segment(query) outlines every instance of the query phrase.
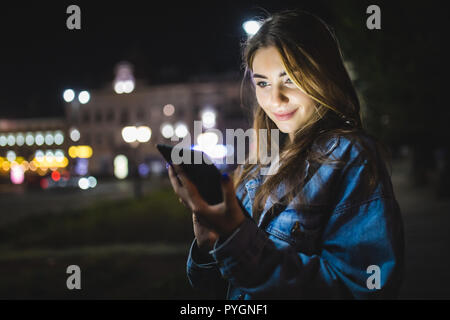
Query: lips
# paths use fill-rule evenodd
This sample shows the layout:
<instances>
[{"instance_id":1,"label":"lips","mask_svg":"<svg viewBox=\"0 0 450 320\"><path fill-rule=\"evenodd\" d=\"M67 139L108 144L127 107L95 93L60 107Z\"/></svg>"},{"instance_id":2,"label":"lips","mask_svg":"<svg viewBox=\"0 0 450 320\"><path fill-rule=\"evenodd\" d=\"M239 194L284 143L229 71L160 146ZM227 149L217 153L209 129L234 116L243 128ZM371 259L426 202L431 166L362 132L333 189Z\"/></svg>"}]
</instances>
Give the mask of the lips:
<instances>
[{"instance_id":1,"label":"lips","mask_svg":"<svg viewBox=\"0 0 450 320\"><path fill-rule=\"evenodd\" d=\"M275 117L280 121L284 121L288 120L293 117L296 112L297 112L298 108L288 113L274 113Z\"/></svg>"}]
</instances>

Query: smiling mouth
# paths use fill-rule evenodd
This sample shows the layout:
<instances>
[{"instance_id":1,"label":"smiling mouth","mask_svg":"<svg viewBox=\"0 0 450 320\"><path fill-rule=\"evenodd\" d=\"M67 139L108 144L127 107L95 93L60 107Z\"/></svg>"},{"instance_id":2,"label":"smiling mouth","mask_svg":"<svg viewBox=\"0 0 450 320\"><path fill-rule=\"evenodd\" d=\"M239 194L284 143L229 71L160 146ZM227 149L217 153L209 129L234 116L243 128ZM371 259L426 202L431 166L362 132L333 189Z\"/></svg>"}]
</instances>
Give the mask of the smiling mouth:
<instances>
[{"instance_id":1,"label":"smiling mouth","mask_svg":"<svg viewBox=\"0 0 450 320\"><path fill-rule=\"evenodd\" d=\"M280 113L273 113L278 120L280 121L284 121L288 120L293 117L296 112L297 112L298 108L288 113L278 114Z\"/></svg>"}]
</instances>

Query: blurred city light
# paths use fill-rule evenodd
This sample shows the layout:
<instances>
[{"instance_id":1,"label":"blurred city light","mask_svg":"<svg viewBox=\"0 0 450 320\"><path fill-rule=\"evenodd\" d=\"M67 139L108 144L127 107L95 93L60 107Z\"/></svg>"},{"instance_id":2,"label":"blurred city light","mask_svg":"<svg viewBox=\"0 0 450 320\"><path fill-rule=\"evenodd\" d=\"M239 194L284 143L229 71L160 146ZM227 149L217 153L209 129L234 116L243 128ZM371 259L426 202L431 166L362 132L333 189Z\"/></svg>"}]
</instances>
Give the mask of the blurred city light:
<instances>
[{"instance_id":1,"label":"blurred city light","mask_svg":"<svg viewBox=\"0 0 450 320\"><path fill-rule=\"evenodd\" d=\"M135 80L133 74L133 67L130 63L126 62L122 62L117 65L115 72L116 74L115 79L113 84L114 90L117 94L130 93L134 90L135 86Z\"/></svg>"},{"instance_id":2,"label":"blurred city light","mask_svg":"<svg viewBox=\"0 0 450 320\"><path fill-rule=\"evenodd\" d=\"M130 80L126 80L128 81L118 81L114 86L114 91L118 94L126 93L130 93L134 90L135 86L134 81Z\"/></svg>"},{"instance_id":3,"label":"blurred city light","mask_svg":"<svg viewBox=\"0 0 450 320\"><path fill-rule=\"evenodd\" d=\"M54 143L58 145L59 145L63 144L64 140L64 136L62 132L60 131L56 131L54 135Z\"/></svg>"},{"instance_id":4,"label":"blurred city light","mask_svg":"<svg viewBox=\"0 0 450 320\"><path fill-rule=\"evenodd\" d=\"M118 82L114 84L114 91L118 94L122 94L124 91L124 82L120 81L118 81Z\"/></svg>"},{"instance_id":5,"label":"blurred city light","mask_svg":"<svg viewBox=\"0 0 450 320\"><path fill-rule=\"evenodd\" d=\"M158 161L153 161L150 166L150 168L151 172L152 172L159 175L160 174L163 172L163 165Z\"/></svg>"},{"instance_id":6,"label":"blurred city light","mask_svg":"<svg viewBox=\"0 0 450 320\"><path fill-rule=\"evenodd\" d=\"M50 145L52 145L54 141L54 139L53 135L49 132L47 132L44 139L45 139L45 144Z\"/></svg>"},{"instance_id":7,"label":"blurred city light","mask_svg":"<svg viewBox=\"0 0 450 320\"><path fill-rule=\"evenodd\" d=\"M44 144L45 140L45 139L42 133L41 132L37 132L35 136L35 141L36 145L40 146Z\"/></svg>"},{"instance_id":8,"label":"blurred city light","mask_svg":"<svg viewBox=\"0 0 450 320\"><path fill-rule=\"evenodd\" d=\"M121 179L125 179L128 175L128 160L126 156L122 155L117 155L114 159L114 174L116 178Z\"/></svg>"},{"instance_id":9,"label":"blurred city light","mask_svg":"<svg viewBox=\"0 0 450 320\"><path fill-rule=\"evenodd\" d=\"M88 158L92 157L93 152L92 147L85 145L81 145L79 146L73 146L69 147L68 152L69 156L72 158Z\"/></svg>"},{"instance_id":10,"label":"blurred city light","mask_svg":"<svg viewBox=\"0 0 450 320\"><path fill-rule=\"evenodd\" d=\"M34 143L34 135L33 137L32 133L27 133L25 138L25 142L28 146L32 146Z\"/></svg>"},{"instance_id":11,"label":"blurred city light","mask_svg":"<svg viewBox=\"0 0 450 320\"><path fill-rule=\"evenodd\" d=\"M38 162L40 162L44 161L44 152L41 150L37 150L35 154L35 157Z\"/></svg>"},{"instance_id":12,"label":"blurred city light","mask_svg":"<svg viewBox=\"0 0 450 320\"><path fill-rule=\"evenodd\" d=\"M85 190L89 188L89 182L87 178L83 177L81 178L80 178L78 182L78 187L79 185L80 189Z\"/></svg>"},{"instance_id":13,"label":"blurred city light","mask_svg":"<svg viewBox=\"0 0 450 320\"><path fill-rule=\"evenodd\" d=\"M244 30L248 36L252 36L257 33L261 25L261 23L253 20L251 20L244 22L243 25L242 24Z\"/></svg>"},{"instance_id":14,"label":"blurred city light","mask_svg":"<svg viewBox=\"0 0 450 320\"><path fill-rule=\"evenodd\" d=\"M7 145L8 141L7 137L4 135L0 135L0 146L4 147L5 146Z\"/></svg>"},{"instance_id":15,"label":"blurred city light","mask_svg":"<svg viewBox=\"0 0 450 320\"><path fill-rule=\"evenodd\" d=\"M174 114L175 108L172 104L166 104L163 108L163 112L165 116L170 116Z\"/></svg>"},{"instance_id":16,"label":"blurred city light","mask_svg":"<svg viewBox=\"0 0 450 320\"><path fill-rule=\"evenodd\" d=\"M137 128L134 126L127 126L122 129L122 137L125 142L130 143L135 142L137 139Z\"/></svg>"},{"instance_id":17,"label":"blurred city light","mask_svg":"<svg viewBox=\"0 0 450 320\"><path fill-rule=\"evenodd\" d=\"M92 188L96 187L97 183L97 179L95 177L91 176L90 176L87 178L89 187Z\"/></svg>"},{"instance_id":18,"label":"blurred city light","mask_svg":"<svg viewBox=\"0 0 450 320\"><path fill-rule=\"evenodd\" d=\"M145 126L139 126L141 127L137 127L136 132L137 140L142 143L148 142L150 140L151 136L151 130L149 127Z\"/></svg>"},{"instance_id":19,"label":"blurred city light","mask_svg":"<svg viewBox=\"0 0 450 320\"><path fill-rule=\"evenodd\" d=\"M22 133L18 133L16 136L16 143L18 146L22 146L25 142L25 138L23 134Z\"/></svg>"},{"instance_id":20,"label":"blurred city light","mask_svg":"<svg viewBox=\"0 0 450 320\"><path fill-rule=\"evenodd\" d=\"M51 163L56 160L54 157L54 155L52 151L51 150L47 150L45 153L45 160L43 161L46 161L50 163Z\"/></svg>"},{"instance_id":21,"label":"blurred city light","mask_svg":"<svg viewBox=\"0 0 450 320\"><path fill-rule=\"evenodd\" d=\"M79 140L81 136L79 130L78 130L74 128L70 130L70 136L71 140L75 142L79 141Z\"/></svg>"},{"instance_id":22,"label":"blurred city light","mask_svg":"<svg viewBox=\"0 0 450 320\"><path fill-rule=\"evenodd\" d=\"M9 161L4 161L2 164L2 170L4 170L6 172L10 170L10 167L11 165Z\"/></svg>"},{"instance_id":23,"label":"blurred city light","mask_svg":"<svg viewBox=\"0 0 450 320\"><path fill-rule=\"evenodd\" d=\"M201 117L202 119L203 126L206 128L211 128L215 126L216 122L216 114L214 111L210 110L207 110L203 112Z\"/></svg>"},{"instance_id":24,"label":"blurred city light","mask_svg":"<svg viewBox=\"0 0 450 320\"><path fill-rule=\"evenodd\" d=\"M15 160L16 158L16 153L14 151L10 150L8 152L7 150L7 154L6 156L7 160L11 162Z\"/></svg>"},{"instance_id":25,"label":"blurred city light","mask_svg":"<svg viewBox=\"0 0 450 320\"><path fill-rule=\"evenodd\" d=\"M7 142L8 146L11 146L15 145L15 139L14 135L10 134L9 134L7 138Z\"/></svg>"},{"instance_id":26,"label":"blurred city light","mask_svg":"<svg viewBox=\"0 0 450 320\"><path fill-rule=\"evenodd\" d=\"M40 169L45 170L49 168L55 169L59 168L63 168L67 167L69 163L67 158L63 157L62 161L57 161L56 157L54 156L53 152L49 151L47 151L44 156L43 152L39 150L36 154L35 158L30 162L30 170L35 171L33 170Z\"/></svg>"},{"instance_id":27,"label":"blurred city light","mask_svg":"<svg viewBox=\"0 0 450 320\"><path fill-rule=\"evenodd\" d=\"M90 95L88 91L81 91L78 96L78 99L81 104L86 104L90 99Z\"/></svg>"},{"instance_id":28,"label":"blurred city light","mask_svg":"<svg viewBox=\"0 0 450 320\"><path fill-rule=\"evenodd\" d=\"M85 175L88 173L89 161L88 159L84 158L78 158L77 160L76 158L75 169L75 173L79 175Z\"/></svg>"},{"instance_id":29,"label":"blurred city light","mask_svg":"<svg viewBox=\"0 0 450 320\"><path fill-rule=\"evenodd\" d=\"M44 178L43 177L40 181L40 184L43 189L47 189L49 184L48 180Z\"/></svg>"},{"instance_id":30,"label":"blurred city light","mask_svg":"<svg viewBox=\"0 0 450 320\"><path fill-rule=\"evenodd\" d=\"M131 93L134 89L135 86L134 81L130 80L127 80L123 82L123 92L126 93Z\"/></svg>"},{"instance_id":31,"label":"blurred city light","mask_svg":"<svg viewBox=\"0 0 450 320\"><path fill-rule=\"evenodd\" d=\"M73 100L75 97L75 93L72 89L68 89L64 91L63 96L64 100L69 103L69 102L73 101Z\"/></svg>"},{"instance_id":32,"label":"blurred city light","mask_svg":"<svg viewBox=\"0 0 450 320\"><path fill-rule=\"evenodd\" d=\"M197 140L198 145L202 148L206 148L211 147L217 144L219 139L218 135L214 132L205 132L198 135Z\"/></svg>"},{"instance_id":33,"label":"blurred city light","mask_svg":"<svg viewBox=\"0 0 450 320\"><path fill-rule=\"evenodd\" d=\"M58 162L62 162L64 158L64 152L61 150L56 150L54 156L55 156L55 160Z\"/></svg>"},{"instance_id":34,"label":"blurred city light","mask_svg":"<svg viewBox=\"0 0 450 320\"><path fill-rule=\"evenodd\" d=\"M57 171L53 171L51 175L52 179L55 181L59 181L61 177L60 173Z\"/></svg>"},{"instance_id":35,"label":"blurred city light","mask_svg":"<svg viewBox=\"0 0 450 320\"><path fill-rule=\"evenodd\" d=\"M22 166L16 164L16 165L11 166L10 177L12 183L15 184L19 184L23 183L24 179L24 171L22 167Z\"/></svg>"},{"instance_id":36,"label":"blurred city light","mask_svg":"<svg viewBox=\"0 0 450 320\"><path fill-rule=\"evenodd\" d=\"M163 123L161 126L161 134L162 134L164 138L171 138L174 134L174 129L172 125L168 123Z\"/></svg>"},{"instance_id":37,"label":"blurred city light","mask_svg":"<svg viewBox=\"0 0 450 320\"><path fill-rule=\"evenodd\" d=\"M138 166L138 169L140 176L144 176L144 177L148 175L150 171L150 169L148 165L144 163L143 163Z\"/></svg>"},{"instance_id":38,"label":"blurred city light","mask_svg":"<svg viewBox=\"0 0 450 320\"><path fill-rule=\"evenodd\" d=\"M217 144L218 145L214 145L206 147L202 147L199 145L195 145L193 148L194 150L201 151L205 153L212 159L219 159L224 158L227 154L227 148L225 145Z\"/></svg>"},{"instance_id":39,"label":"blurred city light","mask_svg":"<svg viewBox=\"0 0 450 320\"><path fill-rule=\"evenodd\" d=\"M178 123L180 124L177 124L175 129L175 133L177 137L181 138L185 137L188 133L188 130L186 125L182 123Z\"/></svg>"}]
</instances>

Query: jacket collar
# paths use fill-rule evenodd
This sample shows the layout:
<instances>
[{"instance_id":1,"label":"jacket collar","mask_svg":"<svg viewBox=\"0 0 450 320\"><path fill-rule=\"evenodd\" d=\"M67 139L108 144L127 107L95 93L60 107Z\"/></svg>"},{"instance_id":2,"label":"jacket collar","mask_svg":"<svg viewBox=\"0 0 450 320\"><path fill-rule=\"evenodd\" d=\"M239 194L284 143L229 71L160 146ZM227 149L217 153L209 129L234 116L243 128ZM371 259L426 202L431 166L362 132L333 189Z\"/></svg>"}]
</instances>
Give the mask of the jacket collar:
<instances>
[{"instance_id":1,"label":"jacket collar","mask_svg":"<svg viewBox=\"0 0 450 320\"><path fill-rule=\"evenodd\" d=\"M275 197L272 195L267 198L264 208L261 214L258 222L258 226L261 226L265 219L267 213L272 207L276 203L291 190L286 190L286 186L283 181L278 187L275 194ZM263 175L259 171L259 175L254 178L249 179L245 184L251 207L253 206L253 204L256 192L258 189L264 182L267 177ZM338 137L329 140L326 144L326 153L332 151L337 145L339 141ZM310 168L310 164L308 160L306 160L306 165L304 178L306 178L308 171ZM296 203L296 198L291 203L290 202L284 210L293 208ZM310 179L305 186L305 190L306 189L313 179ZM252 214L253 217L253 211Z\"/></svg>"}]
</instances>

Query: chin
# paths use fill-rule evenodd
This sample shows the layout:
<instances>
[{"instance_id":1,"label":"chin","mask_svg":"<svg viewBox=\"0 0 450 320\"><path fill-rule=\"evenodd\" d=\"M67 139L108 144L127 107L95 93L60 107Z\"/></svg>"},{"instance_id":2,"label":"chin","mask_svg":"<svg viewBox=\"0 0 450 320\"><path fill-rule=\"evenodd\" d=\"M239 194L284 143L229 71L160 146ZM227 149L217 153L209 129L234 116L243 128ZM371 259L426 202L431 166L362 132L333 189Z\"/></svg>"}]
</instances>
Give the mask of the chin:
<instances>
[{"instance_id":1,"label":"chin","mask_svg":"<svg viewBox=\"0 0 450 320\"><path fill-rule=\"evenodd\" d=\"M295 132L297 130L291 125L289 125L285 123L280 125L277 124L278 129L283 133L287 134Z\"/></svg>"}]
</instances>

